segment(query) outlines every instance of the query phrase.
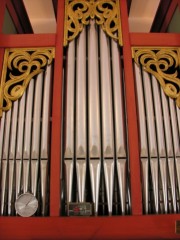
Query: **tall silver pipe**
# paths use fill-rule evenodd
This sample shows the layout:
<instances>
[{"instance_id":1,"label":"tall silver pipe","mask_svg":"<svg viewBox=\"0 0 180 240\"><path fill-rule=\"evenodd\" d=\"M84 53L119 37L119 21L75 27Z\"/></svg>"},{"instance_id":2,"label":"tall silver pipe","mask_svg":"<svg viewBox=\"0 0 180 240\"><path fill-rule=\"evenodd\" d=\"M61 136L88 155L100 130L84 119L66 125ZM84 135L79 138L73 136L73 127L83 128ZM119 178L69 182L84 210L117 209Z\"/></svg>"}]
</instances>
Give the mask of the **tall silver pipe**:
<instances>
[{"instance_id":1,"label":"tall silver pipe","mask_svg":"<svg viewBox=\"0 0 180 240\"><path fill-rule=\"evenodd\" d=\"M31 191L34 196L36 196L37 189L38 175L39 158L40 140L40 129L41 117L42 99L42 95L43 77L43 73L40 73L37 77L35 84L35 88L34 105L33 122L32 135L32 139L31 158Z\"/></svg>"},{"instance_id":2,"label":"tall silver pipe","mask_svg":"<svg viewBox=\"0 0 180 240\"><path fill-rule=\"evenodd\" d=\"M177 180L178 187L179 199L180 197L180 157L178 156L175 157L176 164L176 168ZM180 111L178 107L176 106L177 121L178 123L179 137L180 135Z\"/></svg>"},{"instance_id":3,"label":"tall silver pipe","mask_svg":"<svg viewBox=\"0 0 180 240\"><path fill-rule=\"evenodd\" d=\"M113 194L114 172L114 147L113 124L113 120L112 97L112 91L111 80L110 57L109 38L106 36L102 29L100 29L100 57L101 79L101 88L102 116L102 126L103 148L103 162L105 177L106 190L108 205L108 211L110 216L112 213Z\"/></svg>"},{"instance_id":4,"label":"tall silver pipe","mask_svg":"<svg viewBox=\"0 0 180 240\"><path fill-rule=\"evenodd\" d=\"M179 157L180 157L180 145L178 129L178 125L176 111L175 104L174 100L173 100L169 98L170 113L171 117L172 131L173 140L175 159ZM176 194L176 183L175 185L176 179L176 175L175 170L174 159L170 159L172 160L169 160L169 165L170 163L170 161L172 165L171 167L169 166L170 178L172 193L173 207L175 213L177 211ZM172 168L172 172L171 170Z\"/></svg>"},{"instance_id":5,"label":"tall silver pipe","mask_svg":"<svg viewBox=\"0 0 180 240\"><path fill-rule=\"evenodd\" d=\"M30 158L31 140L31 136L32 122L32 118L33 100L34 83L34 79L31 79L27 92L26 107L25 126L24 139L23 158L23 192L25 193L29 190L28 187L29 182L30 164Z\"/></svg>"},{"instance_id":6,"label":"tall silver pipe","mask_svg":"<svg viewBox=\"0 0 180 240\"><path fill-rule=\"evenodd\" d=\"M44 81L44 88L43 103L42 118L42 122L41 141L40 160L41 183L41 195L42 203L41 214L44 216L46 212L46 208L47 190L47 185L48 171L49 153L49 139L50 117L50 100L51 94L52 72L52 65L48 65L46 69Z\"/></svg>"},{"instance_id":7,"label":"tall silver pipe","mask_svg":"<svg viewBox=\"0 0 180 240\"><path fill-rule=\"evenodd\" d=\"M148 205L149 187L148 174L149 170L148 155L147 136L146 124L145 113L144 98L143 93L143 89L140 68L134 63L135 74L136 78L136 85L138 101L139 124L140 132L140 136L141 150L140 148L141 156L142 174L143 192L144 210L147 215L148 213L148 209L149 209Z\"/></svg>"},{"instance_id":8,"label":"tall silver pipe","mask_svg":"<svg viewBox=\"0 0 180 240\"><path fill-rule=\"evenodd\" d=\"M126 165L127 160L126 155L126 148L125 137L126 139L125 133L123 105L123 101L122 96L123 98L122 79L122 72L121 74L122 69L120 59L120 52L118 48L117 42L111 39L112 53L112 69L113 81L114 103L115 125L115 139L116 151L117 163L117 167L118 179L120 196L121 208L122 215L126 214L125 213L126 205L126 177L127 179L126 172Z\"/></svg>"},{"instance_id":9,"label":"tall silver pipe","mask_svg":"<svg viewBox=\"0 0 180 240\"><path fill-rule=\"evenodd\" d=\"M26 93L27 92L25 92L19 101L19 106L18 123L17 135L16 150L16 200L20 194L21 188L21 177L22 167L23 149L23 145L24 127L25 109Z\"/></svg>"},{"instance_id":10,"label":"tall silver pipe","mask_svg":"<svg viewBox=\"0 0 180 240\"><path fill-rule=\"evenodd\" d=\"M158 164L157 145L156 138L155 123L154 116L153 103L152 96L151 81L150 77L147 72L143 71L143 77L145 96L145 100L147 113L147 117L148 137L149 143L150 161L151 173L152 179L153 191L155 208L155 212L158 213L159 209L158 182Z\"/></svg>"},{"instance_id":11,"label":"tall silver pipe","mask_svg":"<svg viewBox=\"0 0 180 240\"><path fill-rule=\"evenodd\" d=\"M88 108L89 130L89 157L91 184L95 216L98 212L99 192L100 181L101 161L101 154L100 131L100 105L99 84L98 51L98 40L97 31L95 25L95 21L91 20L88 35Z\"/></svg>"},{"instance_id":12,"label":"tall silver pipe","mask_svg":"<svg viewBox=\"0 0 180 240\"><path fill-rule=\"evenodd\" d=\"M9 157L9 164L8 181L8 215L11 215L12 211L11 212L12 208L11 205L12 201L13 187L14 173L15 157L16 139L17 123L18 105L18 101L15 101L13 104L12 116L11 121L11 129L10 140Z\"/></svg>"},{"instance_id":13,"label":"tall silver pipe","mask_svg":"<svg viewBox=\"0 0 180 240\"><path fill-rule=\"evenodd\" d=\"M66 84L67 82L66 89L66 107L65 112L66 116L65 127L65 143L64 158L66 177L66 201L71 203L72 199L72 185L73 179L74 159L74 98L74 89L75 85L74 83L75 79L74 75L75 71L75 41L71 41L69 44L68 48L67 59L67 77Z\"/></svg>"},{"instance_id":14,"label":"tall silver pipe","mask_svg":"<svg viewBox=\"0 0 180 240\"><path fill-rule=\"evenodd\" d=\"M6 125L5 129L4 138L4 142L2 158L2 162L1 179L1 215L5 214L4 213L5 198L5 194L7 182L7 173L8 163L9 145L10 128L11 122L11 108L6 114L5 125Z\"/></svg>"},{"instance_id":15,"label":"tall silver pipe","mask_svg":"<svg viewBox=\"0 0 180 240\"><path fill-rule=\"evenodd\" d=\"M163 125L163 115L161 106L160 93L158 84L157 80L153 75L152 78L152 84L154 95L155 116L156 120L157 132L158 150L159 154L159 163L161 176L162 188L163 197L164 207L164 212L167 213L168 209L167 189L167 169L166 154L165 139Z\"/></svg>"},{"instance_id":16,"label":"tall silver pipe","mask_svg":"<svg viewBox=\"0 0 180 240\"><path fill-rule=\"evenodd\" d=\"M85 200L85 188L86 170L86 166L87 146L86 119L86 29L84 28L77 41L77 63L76 68L77 66L76 73L76 168L77 176L78 192L79 202L84 202Z\"/></svg>"},{"instance_id":17,"label":"tall silver pipe","mask_svg":"<svg viewBox=\"0 0 180 240\"><path fill-rule=\"evenodd\" d=\"M174 162L173 157L174 159L173 146L173 138L172 134L171 127L170 113L168 105L168 99L162 89L161 90L162 105L164 120L165 131L166 145L168 161L168 168L170 181L171 193L172 197L168 197L170 202L172 198L172 206L175 212L176 212L176 195L174 182L175 182Z\"/></svg>"}]
</instances>

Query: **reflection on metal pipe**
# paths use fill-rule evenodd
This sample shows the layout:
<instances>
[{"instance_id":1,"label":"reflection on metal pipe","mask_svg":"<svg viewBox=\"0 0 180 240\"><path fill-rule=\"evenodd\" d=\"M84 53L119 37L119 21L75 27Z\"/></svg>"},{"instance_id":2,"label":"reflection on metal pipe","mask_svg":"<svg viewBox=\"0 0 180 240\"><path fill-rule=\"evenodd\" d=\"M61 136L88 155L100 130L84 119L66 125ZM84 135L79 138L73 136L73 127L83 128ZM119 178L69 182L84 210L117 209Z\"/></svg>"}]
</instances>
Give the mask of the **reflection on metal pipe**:
<instances>
[{"instance_id":1,"label":"reflection on metal pipe","mask_svg":"<svg viewBox=\"0 0 180 240\"><path fill-rule=\"evenodd\" d=\"M144 87L145 95L145 99L147 116L147 120L148 136L149 143L150 161L151 171L152 181L153 191L155 208L155 212L158 213L159 209L158 190L158 165L157 150L157 146L155 129L154 112L153 107L152 92L151 85L150 80L151 82L150 76L144 70L143 73Z\"/></svg>"},{"instance_id":2,"label":"reflection on metal pipe","mask_svg":"<svg viewBox=\"0 0 180 240\"><path fill-rule=\"evenodd\" d=\"M136 78L136 85L138 101L139 121L140 132L141 150L141 155L142 175L143 191L144 211L147 215L148 213L148 204L149 186L148 174L149 170L148 156L147 135L146 125L145 114L145 108L144 103L143 88L142 84L140 68L134 63L135 72Z\"/></svg>"},{"instance_id":3,"label":"reflection on metal pipe","mask_svg":"<svg viewBox=\"0 0 180 240\"><path fill-rule=\"evenodd\" d=\"M2 158L2 162L1 177L1 215L3 215L5 211L4 212L5 199L5 195L7 180L7 172L8 162L9 144L10 129L11 117L11 108L6 114L5 125L6 125L5 129L4 138L4 142Z\"/></svg>"},{"instance_id":4,"label":"reflection on metal pipe","mask_svg":"<svg viewBox=\"0 0 180 240\"><path fill-rule=\"evenodd\" d=\"M175 182L175 169L174 162L174 158L168 158L168 164L169 170L170 182L171 190L172 198L173 210L175 214L177 210L176 201L176 189L175 185L176 187Z\"/></svg>"},{"instance_id":5,"label":"reflection on metal pipe","mask_svg":"<svg viewBox=\"0 0 180 240\"><path fill-rule=\"evenodd\" d=\"M95 26L95 22L91 20L88 36L89 41L88 42L88 107L89 113L88 111L89 127L89 153L90 161L89 159L90 169L91 184L92 192L92 196L94 205L94 209L95 215L97 215L98 209L99 193L100 177L101 163L101 159L100 130L100 107L99 84L99 80L98 57L98 51L97 32Z\"/></svg>"},{"instance_id":6,"label":"reflection on metal pipe","mask_svg":"<svg viewBox=\"0 0 180 240\"><path fill-rule=\"evenodd\" d=\"M108 210L110 216L112 213L113 189L114 181L114 148L113 125L113 120L112 99L111 74L110 63L110 59L109 40L101 28L100 31L100 46L101 80L101 94L102 100L101 98L102 108L102 134L103 140L102 138L103 144L103 161L105 176L106 191L108 203Z\"/></svg>"},{"instance_id":7,"label":"reflection on metal pipe","mask_svg":"<svg viewBox=\"0 0 180 240\"><path fill-rule=\"evenodd\" d=\"M149 204L149 183L148 179L149 167L149 163L148 158L141 158L142 172L142 177L143 181L142 179L143 190L143 194L144 208L145 214L148 214Z\"/></svg>"},{"instance_id":8,"label":"reflection on metal pipe","mask_svg":"<svg viewBox=\"0 0 180 240\"><path fill-rule=\"evenodd\" d=\"M42 93L43 77L43 73L40 73L37 77L35 85L34 107L33 121L32 138L31 158L31 191L34 196L36 196L37 189L38 175L39 156L40 142L40 127L41 115L42 97Z\"/></svg>"},{"instance_id":9,"label":"reflection on metal pipe","mask_svg":"<svg viewBox=\"0 0 180 240\"><path fill-rule=\"evenodd\" d=\"M43 217L46 213L46 209L47 191L48 170L49 154L49 138L50 118L50 93L51 87L52 65L48 65L46 69L44 83L44 88L43 103L42 118L42 122L41 141L40 160L40 165L41 185L41 198L42 202L41 213Z\"/></svg>"},{"instance_id":10,"label":"reflection on metal pipe","mask_svg":"<svg viewBox=\"0 0 180 240\"><path fill-rule=\"evenodd\" d=\"M23 193L24 193L28 192L29 182L30 163L30 156L31 138L32 119L33 100L34 83L34 79L31 79L27 92L26 108L25 125L24 141L23 158Z\"/></svg>"},{"instance_id":11,"label":"reflection on metal pipe","mask_svg":"<svg viewBox=\"0 0 180 240\"><path fill-rule=\"evenodd\" d=\"M160 171L161 175L162 189L163 194L164 210L166 214L168 210L167 191L167 176L166 157L165 138L164 134L162 112L161 104L160 99L160 95L158 83L154 76L152 76L152 84L154 96L155 115L156 119L157 132L158 150L160 159L159 160Z\"/></svg>"},{"instance_id":12,"label":"reflection on metal pipe","mask_svg":"<svg viewBox=\"0 0 180 240\"><path fill-rule=\"evenodd\" d=\"M86 169L86 157L87 153L86 146L87 142L86 129L86 63L86 29L84 28L77 41L77 52L76 85L76 167L77 177L78 191L79 201L82 202L84 201L85 191Z\"/></svg>"},{"instance_id":13,"label":"reflection on metal pipe","mask_svg":"<svg viewBox=\"0 0 180 240\"><path fill-rule=\"evenodd\" d=\"M112 53L112 69L113 81L114 103L115 125L115 138L116 154L116 158L123 158L121 159L117 159L117 167L118 179L120 196L121 206L121 210L123 216L125 214L126 196L126 166L127 162L126 155L125 132L124 119L123 103L122 99L123 95L121 71L122 68L120 60L120 53L119 51L117 42L111 39Z\"/></svg>"},{"instance_id":14,"label":"reflection on metal pipe","mask_svg":"<svg viewBox=\"0 0 180 240\"><path fill-rule=\"evenodd\" d=\"M125 215L126 205L126 163L127 159L117 159L117 170L118 176L119 188L121 203L121 207L122 215Z\"/></svg>"},{"instance_id":15,"label":"reflection on metal pipe","mask_svg":"<svg viewBox=\"0 0 180 240\"><path fill-rule=\"evenodd\" d=\"M18 101L15 101L13 105L12 117L11 128L10 140L9 157L9 163L8 180L8 215L11 215L12 211L11 210L12 197L13 191L13 186L14 174L15 156L16 139L17 123L18 105Z\"/></svg>"},{"instance_id":16,"label":"reflection on metal pipe","mask_svg":"<svg viewBox=\"0 0 180 240\"><path fill-rule=\"evenodd\" d=\"M16 200L20 194L21 184L21 178L22 166L23 148L23 144L24 128L24 124L25 110L25 106L26 92L25 92L19 101L19 106L18 123L17 137L16 150Z\"/></svg>"},{"instance_id":17,"label":"reflection on metal pipe","mask_svg":"<svg viewBox=\"0 0 180 240\"><path fill-rule=\"evenodd\" d=\"M69 43L69 44L67 56L68 56L67 61L67 74L66 99L66 108L65 112L66 116L65 131L65 143L64 158L66 177L66 201L71 203L72 199L72 184L73 180L74 158L74 86L75 88L74 84L75 76L74 78L75 66L75 42L73 41Z\"/></svg>"}]
</instances>

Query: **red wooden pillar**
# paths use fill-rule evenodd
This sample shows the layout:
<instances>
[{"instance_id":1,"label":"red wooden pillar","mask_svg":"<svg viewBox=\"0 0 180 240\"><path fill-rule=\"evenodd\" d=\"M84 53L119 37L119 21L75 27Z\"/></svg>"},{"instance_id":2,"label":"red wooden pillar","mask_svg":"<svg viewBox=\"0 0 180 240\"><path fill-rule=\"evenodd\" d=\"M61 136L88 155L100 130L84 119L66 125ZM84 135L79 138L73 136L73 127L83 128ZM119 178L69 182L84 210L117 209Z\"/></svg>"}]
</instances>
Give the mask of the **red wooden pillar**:
<instances>
[{"instance_id":1,"label":"red wooden pillar","mask_svg":"<svg viewBox=\"0 0 180 240\"><path fill-rule=\"evenodd\" d=\"M129 147L130 169L130 182L132 210L132 215L142 215L142 195L141 191L140 168L140 164L139 141L138 134L137 117L136 106L135 89L135 85L133 72L131 47L129 29L128 19L127 2L126 0L122 0L120 3L121 17L122 29L123 47L124 65L125 83L127 111L127 119L128 137Z\"/></svg>"},{"instance_id":2,"label":"red wooden pillar","mask_svg":"<svg viewBox=\"0 0 180 240\"><path fill-rule=\"evenodd\" d=\"M52 124L52 128L51 151L51 157L50 178L50 216L59 216L60 210L60 172L61 150L61 140L62 106L62 98L63 64L63 40L64 18L64 1L62 0L58 2L57 17L57 26L56 41L55 54L54 77L53 93Z\"/></svg>"}]
</instances>

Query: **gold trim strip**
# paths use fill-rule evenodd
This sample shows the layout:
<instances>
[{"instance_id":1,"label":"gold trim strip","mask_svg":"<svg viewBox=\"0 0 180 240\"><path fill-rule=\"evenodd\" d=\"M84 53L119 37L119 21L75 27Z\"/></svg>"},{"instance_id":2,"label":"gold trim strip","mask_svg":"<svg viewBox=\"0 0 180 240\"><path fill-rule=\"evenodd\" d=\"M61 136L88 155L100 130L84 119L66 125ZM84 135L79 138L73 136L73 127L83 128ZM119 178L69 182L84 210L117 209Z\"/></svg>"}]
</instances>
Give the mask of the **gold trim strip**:
<instances>
[{"instance_id":1,"label":"gold trim strip","mask_svg":"<svg viewBox=\"0 0 180 240\"><path fill-rule=\"evenodd\" d=\"M10 48L5 50L2 74L0 88L0 117L3 111L8 111L12 106L12 101L15 101L21 97L25 91L31 79L44 70L45 66L50 64L55 56L55 48Z\"/></svg>"},{"instance_id":2,"label":"gold trim strip","mask_svg":"<svg viewBox=\"0 0 180 240\"><path fill-rule=\"evenodd\" d=\"M179 79L180 73L180 48L176 47L175 48L171 47L133 47L132 50L132 55L136 64L141 65L142 65L143 69L157 78L166 95L170 97L176 101L176 105L180 108L180 77Z\"/></svg>"},{"instance_id":3,"label":"gold trim strip","mask_svg":"<svg viewBox=\"0 0 180 240\"><path fill-rule=\"evenodd\" d=\"M71 41L75 39L83 29L84 25L89 25L91 19L95 19L96 24L101 26L104 32L109 36L115 40L122 46L122 37L121 24L120 11L119 0L66 0L65 5L65 12L64 35L64 46L67 46L69 41Z\"/></svg>"}]
</instances>

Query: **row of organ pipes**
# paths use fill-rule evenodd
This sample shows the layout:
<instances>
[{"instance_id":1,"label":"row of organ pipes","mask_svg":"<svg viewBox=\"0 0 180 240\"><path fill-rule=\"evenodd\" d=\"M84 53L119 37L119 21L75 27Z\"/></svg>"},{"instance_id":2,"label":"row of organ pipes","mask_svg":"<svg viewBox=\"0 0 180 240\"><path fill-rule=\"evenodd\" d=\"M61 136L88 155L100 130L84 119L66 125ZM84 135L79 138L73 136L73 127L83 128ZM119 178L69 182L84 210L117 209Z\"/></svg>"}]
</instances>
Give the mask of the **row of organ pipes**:
<instances>
[{"instance_id":1,"label":"row of organ pipes","mask_svg":"<svg viewBox=\"0 0 180 240\"><path fill-rule=\"evenodd\" d=\"M89 26L84 28L77 40L70 42L67 52L66 87L66 95L64 133L64 150L65 188L66 195L65 206L74 201L81 203L88 201L93 202L94 210L94 215L115 215L119 214L124 215L130 213L130 200L128 180L128 156L126 148L126 133L125 128L126 116L124 110L123 92L124 92L122 83L123 71L121 64L120 53L117 42L111 39L104 33L102 29L96 26L92 19ZM106 210L100 212L99 209L101 205L106 205ZM88 181L91 189L87 190L88 183ZM91 190L91 194L86 192ZM90 199L86 196L90 194ZM77 190L73 191L76 186Z\"/></svg>"},{"instance_id":2,"label":"row of organ pipes","mask_svg":"<svg viewBox=\"0 0 180 240\"><path fill-rule=\"evenodd\" d=\"M67 212L67 206L72 202L93 202L94 210L94 215L121 215L130 214L131 208L129 177L129 167L126 124L126 108L124 98L125 93L123 81L124 77L121 51L116 42L110 38L91 20L90 25L84 29L77 39L69 43L64 74L64 112L63 133L63 157L61 169L62 201L65 216ZM48 214L49 194L49 189L48 185L50 160L50 129L52 74L52 66L48 65L45 72L41 73L35 78L31 79L27 90L19 100L14 102L12 109L3 114L1 121L0 138L0 177L1 193L0 197L1 215L16 215L14 204L20 194L30 192L38 198L40 207L36 215L43 216ZM180 146L179 142L180 132L180 112L174 101L166 96L153 75L149 74L134 63L134 71L136 86L140 144L140 155L144 213L177 213L180 209Z\"/></svg>"},{"instance_id":3,"label":"row of organ pipes","mask_svg":"<svg viewBox=\"0 0 180 240\"><path fill-rule=\"evenodd\" d=\"M141 147L140 152L141 156L143 197L144 210L145 214L152 213L175 213L179 212L180 184L180 111L176 105L174 100L166 96L155 77L145 71L134 63L134 68L136 80L136 83L138 106L139 130L140 134L140 145Z\"/></svg>"},{"instance_id":4,"label":"row of organ pipes","mask_svg":"<svg viewBox=\"0 0 180 240\"><path fill-rule=\"evenodd\" d=\"M43 216L47 214L48 210L47 202L48 200L48 179L49 167L50 123L50 111L52 76L52 66L48 64L46 71L41 73L35 78L31 79L28 87L21 99L14 102L12 107L9 111L4 113L1 120L0 139L0 161L1 194L0 200L1 206L1 215L16 215L15 206L15 201L21 194L29 192L37 197L41 206L38 215Z\"/></svg>"}]
</instances>

